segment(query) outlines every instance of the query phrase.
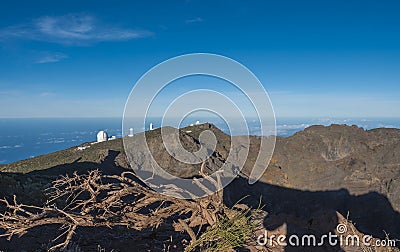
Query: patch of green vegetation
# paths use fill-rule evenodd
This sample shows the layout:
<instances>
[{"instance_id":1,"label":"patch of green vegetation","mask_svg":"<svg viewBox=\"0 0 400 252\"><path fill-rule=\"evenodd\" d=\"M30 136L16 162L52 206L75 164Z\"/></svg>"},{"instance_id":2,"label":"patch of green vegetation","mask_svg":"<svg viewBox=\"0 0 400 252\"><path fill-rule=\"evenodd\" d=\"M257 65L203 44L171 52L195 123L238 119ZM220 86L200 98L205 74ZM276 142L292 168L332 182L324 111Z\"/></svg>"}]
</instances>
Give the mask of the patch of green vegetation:
<instances>
[{"instance_id":1,"label":"patch of green vegetation","mask_svg":"<svg viewBox=\"0 0 400 252\"><path fill-rule=\"evenodd\" d=\"M122 139L118 139L114 140L104 142L92 144L90 143L85 143L79 146L91 146L84 150L77 150L77 146L64 150L59 151L52 153L20 161L5 165L0 166L0 171L5 172L11 172L28 173L35 170L44 170L53 167L61 165L68 164L76 162L91 162L98 163L103 156L99 155L106 150L113 150L123 152L123 148Z\"/></svg>"},{"instance_id":2,"label":"patch of green vegetation","mask_svg":"<svg viewBox=\"0 0 400 252\"><path fill-rule=\"evenodd\" d=\"M186 248L184 252L198 251L196 250L205 251L215 251L224 252L243 247L249 239L253 233L257 225L257 224L252 221L252 216L250 213L251 209L247 209L238 211L233 217L229 218L226 216L219 220L213 225L208 228L200 237Z\"/></svg>"}]
</instances>

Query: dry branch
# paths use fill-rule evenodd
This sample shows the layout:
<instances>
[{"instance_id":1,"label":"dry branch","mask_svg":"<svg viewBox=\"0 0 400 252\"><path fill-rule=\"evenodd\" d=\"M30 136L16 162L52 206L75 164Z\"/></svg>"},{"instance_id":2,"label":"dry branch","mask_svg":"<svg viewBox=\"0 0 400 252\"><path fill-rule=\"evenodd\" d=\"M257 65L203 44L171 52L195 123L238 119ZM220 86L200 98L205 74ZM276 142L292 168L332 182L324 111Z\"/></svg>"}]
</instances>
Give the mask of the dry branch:
<instances>
[{"instance_id":1,"label":"dry branch","mask_svg":"<svg viewBox=\"0 0 400 252\"><path fill-rule=\"evenodd\" d=\"M75 173L71 176L66 175L54 181L52 187L48 189L48 202L42 207L19 204L15 196L11 202L6 199L1 199L0 203L4 204L7 210L0 214L0 229L5 231L0 235L9 239L16 235L20 237L34 227L55 224L65 227L66 231L53 240L54 244L49 250L65 250L70 243L76 230L80 227L93 227L104 226L108 227L123 226L137 230L141 230L145 228L156 228L168 218L174 218L174 227L178 230L185 230L194 242L196 238L194 228L200 231L202 226L207 225L211 226L217 221L220 215L224 215L226 208L223 203L221 192L199 199L187 200L165 196L141 185L133 172L125 172L120 175L113 175L103 176L96 170L84 175L79 175ZM213 184L219 189L220 179L217 173L217 181L203 173L205 164L204 162L200 172L202 176Z\"/></svg>"}]
</instances>

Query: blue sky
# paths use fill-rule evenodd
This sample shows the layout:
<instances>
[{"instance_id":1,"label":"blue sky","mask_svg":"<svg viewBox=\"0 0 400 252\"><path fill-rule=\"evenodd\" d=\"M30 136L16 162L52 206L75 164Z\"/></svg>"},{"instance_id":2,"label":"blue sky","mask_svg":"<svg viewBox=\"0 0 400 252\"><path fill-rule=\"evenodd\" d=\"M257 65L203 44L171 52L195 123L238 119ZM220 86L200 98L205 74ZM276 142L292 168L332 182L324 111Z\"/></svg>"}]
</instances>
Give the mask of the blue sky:
<instances>
[{"instance_id":1,"label":"blue sky","mask_svg":"<svg viewBox=\"0 0 400 252\"><path fill-rule=\"evenodd\" d=\"M169 58L187 53L204 52L220 54L234 59L247 66L261 81L269 94L278 117L302 116L313 117L400 117L400 1L319 1L198 1L3 1L0 11L0 117L120 117L130 91L142 74L155 65ZM206 88L212 86L211 82L193 85Z\"/></svg>"}]
</instances>

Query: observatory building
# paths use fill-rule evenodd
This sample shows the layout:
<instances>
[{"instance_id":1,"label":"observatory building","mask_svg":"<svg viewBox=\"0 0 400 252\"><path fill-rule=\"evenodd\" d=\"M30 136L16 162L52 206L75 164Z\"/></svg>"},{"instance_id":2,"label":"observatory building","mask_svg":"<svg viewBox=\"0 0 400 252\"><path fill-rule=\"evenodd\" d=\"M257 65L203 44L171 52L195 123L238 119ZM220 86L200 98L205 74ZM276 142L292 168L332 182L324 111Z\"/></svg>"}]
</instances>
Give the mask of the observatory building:
<instances>
[{"instance_id":1,"label":"observatory building","mask_svg":"<svg viewBox=\"0 0 400 252\"><path fill-rule=\"evenodd\" d=\"M133 137L134 135L134 129L132 128L130 128L129 131L130 132L128 136L129 137Z\"/></svg>"},{"instance_id":2,"label":"observatory building","mask_svg":"<svg viewBox=\"0 0 400 252\"><path fill-rule=\"evenodd\" d=\"M99 131L97 134L97 142L103 142L108 140L108 136L106 132L104 131Z\"/></svg>"}]
</instances>

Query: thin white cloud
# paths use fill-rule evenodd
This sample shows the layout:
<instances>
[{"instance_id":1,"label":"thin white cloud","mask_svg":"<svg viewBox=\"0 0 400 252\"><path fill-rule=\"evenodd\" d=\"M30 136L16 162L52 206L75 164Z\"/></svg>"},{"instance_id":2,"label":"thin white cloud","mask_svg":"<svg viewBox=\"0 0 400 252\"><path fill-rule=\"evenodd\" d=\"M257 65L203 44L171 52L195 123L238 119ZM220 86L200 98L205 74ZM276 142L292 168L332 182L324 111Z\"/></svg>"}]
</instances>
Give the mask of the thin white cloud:
<instances>
[{"instance_id":1,"label":"thin white cloud","mask_svg":"<svg viewBox=\"0 0 400 252\"><path fill-rule=\"evenodd\" d=\"M24 147L22 145L18 145L10 146L6 145L8 146L0 146L0 149L8 149L19 148Z\"/></svg>"},{"instance_id":2,"label":"thin white cloud","mask_svg":"<svg viewBox=\"0 0 400 252\"><path fill-rule=\"evenodd\" d=\"M13 97L19 95L19 91L13 90L0 90L0 96L1 98L8 97ZM2 97L3 96L5 97Z\"/></svg>"},{"instance_id":3,"label":"thin white cloud","mask_svg":"<svg viewBox=\"0 0 400 252\"><path fill-rule=\"evenodd\" d=\"M200 17L196 17L196 18L185 20L185 22L186 24L195 23L203 22L204 20Z\"/></svg>"},{"instance_id":4,"label":"thin white cloud","mask_svg":"<svg viewBox=\"0 0 400 252\"><path fill-rule=\"evenodd\" d=\"M51 63L58 62L64 59L68 58L68 56L64 54L60 53L52 53L54 54L49 53L48 54L43 56L35 62L38 64L49 63Z\"/></svg>"},{"instance_id":5,"label":"thin white cloud","mask_svg":"<svg viewBox=\"0 0 400 252\"><path fill-rule=\"evenodd\" d=\"M100 42L105 41L119 41L135 39L149 36L153 34L145 30L136 30L123 28L113 25L105 24L92 15L80 14L69 14L62 16L46 16L36 19L29 23L11 26L0 29L0 40L15 38L21 39L34 40L66 44L83 44Z\"/></svg>"},{"instance_id":6,"label":"thin white cloud","mask_svg":"<svg viewBox=\"0 0 400 252\"><path fill-rule=\"evenodd\" d=\"M51 92L43 92L38 95L41 97L46 97L55 95L55 93Z\"/></svg>"}]
</instances>

